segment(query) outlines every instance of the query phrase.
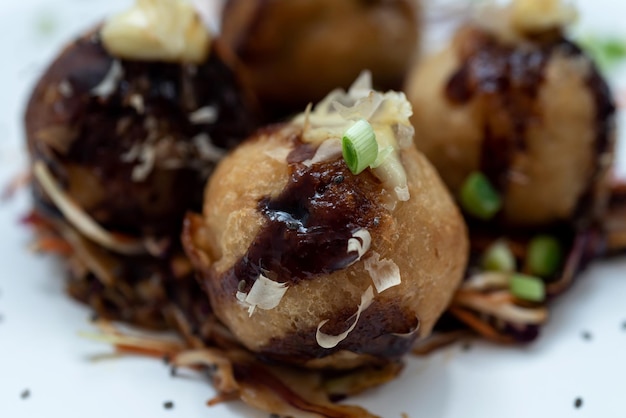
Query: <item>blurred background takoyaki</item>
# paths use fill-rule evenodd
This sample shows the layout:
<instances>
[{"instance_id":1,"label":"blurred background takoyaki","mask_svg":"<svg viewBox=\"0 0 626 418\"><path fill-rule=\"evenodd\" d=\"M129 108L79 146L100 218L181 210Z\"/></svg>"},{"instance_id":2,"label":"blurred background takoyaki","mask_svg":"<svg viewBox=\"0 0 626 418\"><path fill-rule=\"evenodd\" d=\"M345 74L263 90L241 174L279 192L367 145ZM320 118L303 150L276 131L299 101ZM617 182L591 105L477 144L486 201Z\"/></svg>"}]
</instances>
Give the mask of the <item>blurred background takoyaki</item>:
<instances>
[{"instance_id":1,"label":"blurred background takoyaki","mask_svg":"<svg viewBox=\"0 0 626 418\"><path fill-rule=\"evenodd\" d=\"M283 0L258 1L228 0L223 11L221 30L221 37L242 62L244 72L269 116L280 116L298 112L310 102L317 102L334 88L347 88L362 70L370 70L373 75L374 86L380 90L399 89L418 49L420 22L420 9L418 0L303 0L299 1Z\"/></svg>"},{"instance_id":2,"label":"blurred background takoyaki","mask_svg":"<svg viewBox=\"0 0 626 418\"><path fill-rule=\"evenodd\" d=\"M435 166L463 209L470 229L471 255L466 278L454 298L445 319L438 325L439 329L452 330L461 323L493 341L509 343L532 341L548 318L547 303L568 288L583 268L602 251L601 233L610 190L609 176L614 154L615 132L615 107L610 89L593 62L566 34L567 27L576 17L576 11L568 3L557 0L515 0L505 6L490 5L462 26L443 50L420 61L410 76L406 89L414 108L415 143Z\"/></svg>"},{"instance_id":3,"label":"blurred background takoyaki","mask_svg":"<svg viewBox=\"0 0 626 418\"><path fill-rule=\"evenodd\" d=\"M190 5L181 0L171 1L139 1L131 10L110 19L68 45L42 75L33 92L26 110L25 121L28 146L33 166L36 213L69 242L74 261L73 276L89 278L75 282L69 290L104 314L135 309L128 299L138 298L137 306L164 299L164 292L155 290L162 276L171 274L170 259L180 246L178 238L184 212L201 207L203 186L217 161L254 128L254 119L247 93L231 70L221 51ZM145 286L128 286L121 283L125 281L144 281Z\"/></svg>"},{"instance_id":4,"label":"blurred background takoyaki","mask_svg":"<svg viewBox=\"0 0 626 418\"><path fill-rule=\"evenodd\" d=\"M502 224L515 227L542 226L569 221L582 216L597 217L607 201L607 173L613 159L615 106L607 84L592 61L565 33L566 27L576 16L575 9L561 1L518 0L506 7L493 8L461 28L444 50L422 61L411 74L406 91L414 107L413 123L416 129L416 145L435 165L454 194L459 196L472 173L481 172L502 197L502 209L498 216Z\"/></svg>"}]
</instances>

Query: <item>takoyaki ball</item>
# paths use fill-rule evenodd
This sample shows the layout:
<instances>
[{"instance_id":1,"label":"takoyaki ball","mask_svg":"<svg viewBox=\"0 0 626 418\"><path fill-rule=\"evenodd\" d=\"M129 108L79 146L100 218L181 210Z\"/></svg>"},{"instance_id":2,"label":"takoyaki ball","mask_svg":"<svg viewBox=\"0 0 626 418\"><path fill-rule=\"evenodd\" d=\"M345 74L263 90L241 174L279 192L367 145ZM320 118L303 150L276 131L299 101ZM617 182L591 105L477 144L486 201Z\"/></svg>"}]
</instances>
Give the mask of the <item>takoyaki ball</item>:
<instances>
[{"instance_id":1,"label":"takoyaki ball","mask_svg":"<svg viewBox=\"0 0 626 418\"><path fill-rule=\"evenodd\" d=\"M252 112L241 86L192 8L181 0L155 2L141 2L128 13L145 14L145 20L135 20L146 27L135 27L133 21L124 15L117 16L68 45L41 76L28 103L25 119L29 150L35 167L35 179L40 186L42 175L59 187L66 196L105 229L132 235L178 234L185 210L201 206L201 190L216 161L254 128ZM49 203L49 187L44 192L37 186L38 199Z\"/></svg>"},{"instance_id":2,"label":"takoyaki ball","mask_svg":"<svg viewBox=\"0 0 626 418\"><path fill-rule=\"evenodd\" d=\"M570 9L556 1L521 0L461 28L444 51L422 61L415 69L406 89L414 108L413 124L416 130L416 145L438 169L443 179L454 193L458 194L464 182L472 172L481 171L502 194L503 204L499 221L512 226L535 226L567 221L605 205L607 172L612 160L615 136L613 100L607 84L590 58L564 34L564 26L574 14Z\"/></svg>"},{"instance_id":3,"label":"takoyaki ball","mask_svg":"<svg viewBox=\"0 0 626 418\"><path fill-rule=\"evenodd\" d=\"M363 96L344 95L337 98L337 104L357 103L345 109L350 120L343 119L335 112L326 114L323 106L286 124L272 126L260 131L237 148L219 164L206 189L203 215L188 215L183 234L183 245L198 271L201 285L207 293L215 313L245 347L263 358L314 368L345 369L397 359L409 351L415 339L429 334L435 322L446 307L463 274L467 260L468 244L464 222L451 197L432 166L411 144L412 130L408 122L410 107L401 93L369 96L362 90ZM380 147L391 151L379 167L354 175L342 157L339 143L343 130L359 115L368 115ZM371 108L373 102L379 111L370 112Z\"/></svg>"},{"instance_id":4,"label":"takoyaki ball","mask_svg":"<svg viewBox=\"0 0 626 418\"><path fill-rule=\"evenodd\" d=\"M306 0L302 1L276 0L251 2L247 0L228 0L223 10L221 36L242 62L245 72L260 100L274 114L297 113L310 102L317 102L333 89L339 87L347 88L362 70L369 70L373 73L375 86L381 89L400 89L419 45L419 3L415 0L342 0Z\"/></svg>"}]
</instances>

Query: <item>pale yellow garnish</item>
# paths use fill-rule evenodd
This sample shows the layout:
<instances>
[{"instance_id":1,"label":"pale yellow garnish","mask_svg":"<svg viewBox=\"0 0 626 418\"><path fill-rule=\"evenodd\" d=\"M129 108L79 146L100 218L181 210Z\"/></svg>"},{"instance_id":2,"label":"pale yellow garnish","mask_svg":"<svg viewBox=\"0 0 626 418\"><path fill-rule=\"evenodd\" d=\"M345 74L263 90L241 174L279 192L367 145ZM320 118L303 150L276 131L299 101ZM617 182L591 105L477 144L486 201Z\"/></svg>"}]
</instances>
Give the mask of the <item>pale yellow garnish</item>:
<instances>
[{"instance_id":1,"label":"pale yellow garnish","mask_svg":"<svg viewBox=\"0 0 626 418\"><path fill-rule=\"evenodd\" d=\"M511 23L519 32L539 32L555 28L565 27L575 22L578 16L576 8L564 0L515 0L511 6Z\"/></svg>"},{"instance_id":2,"label":"pale yellow garnish","mask_svg":"<svg viewBox=\"0 0 626 418\"><path fill-rule=\"evenodd\" d=\"M199 64L205 61L209 54L211 37L194 7L187 0L137 0L134 6L130 9L109 19L104 25L101 31L101 35L104 46L111 55L125 59L134 60L191 63Z\"/></svg>"}]
</instances>

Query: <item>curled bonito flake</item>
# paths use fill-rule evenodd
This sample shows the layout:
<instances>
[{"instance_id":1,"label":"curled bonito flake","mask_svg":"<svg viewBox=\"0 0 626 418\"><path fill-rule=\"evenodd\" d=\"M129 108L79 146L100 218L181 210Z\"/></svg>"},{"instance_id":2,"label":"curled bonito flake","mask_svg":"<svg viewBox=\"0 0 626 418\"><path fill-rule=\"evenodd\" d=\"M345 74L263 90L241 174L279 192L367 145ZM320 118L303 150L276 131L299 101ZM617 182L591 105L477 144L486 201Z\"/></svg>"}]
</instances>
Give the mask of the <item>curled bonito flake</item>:
<instances>
[{"instance_id":1,"label":"curled bonito flake","mask_svg":"<svg viewBox=\"0 0 626 418\"><path fill-rule=\"evenodd\" d=\"M189 121L193 124L211 124L216 122L218 117L218 112L216 106L205 106L200 108L189 114Z\"/></svg>"},{"instance_id":2,"label":"curled bonito flake","mask_svg":"<svg viewBox=\"0 0 626 418\"><path fill-rule=\"evenodd\" d=\"M113 60L109 69L100 83L91 90L91 95L98 97L106 98L112 95L116 90L120 82L123 78L124 74L123 68L119 60Z\"/></svg>"},{"instance_id":3,"label":"curled bonito flake","mask_svg":"<svg viewBox=\"0 0 626 418\"><path fill-rule=\"evenodd\" d=\"M332 92L312 109L310 107L303 113L294 118L293 123L302 126L302 138L306 143L321 144L330 139L340 139L344 132L358 120L364 119L372 126L380 150L387 150L372 172L382 181L384 186L393 193L398 201L405 201L410 199L406 173L401 158L399 150L411 146L414 130L409 120L412 113L412 108L404 93L391 91L383 93L372 90L370 72L363 72L347 92L339 89Z\"/></svg>"},{"instance_id":4,"label":"curled bonito flake","mask_svg":"<svg viewBox=\"0 0 626 418\"><path fill-rule=\"evenodd\" d=\"M364 262L364 268L369 273L378 294L379 294L390 288L401 284L401 277L399 268L396 263L389 259L380 259L380 255L374 251Z\"/></svg>"},{"instance_id":5,"label":"curled bonito flake","mask_svg":"<svg viewBox=\"0 0 626 418\"><path fill-rule=\"evenodd\" d=\"M90 240L112 251L123 254L132 255L141 254L146 252L145 246L140 240L118 234L111 233L100 225L71 198L56 181L52 174L43 161L35 161L33 165L33 174L50 199L64 216L68 223Z\"/></svg>"},{"instance_id":6,"label":"curled bonito flake","mask_svg":"<svg viewBox=\"0 0 626 418\"><path fill-rule=\"evenodd\" d=\"M361 296L361 300L356 313L354 321L348 329L340 334L334 335L327 334L321 331L321 329L329 320L327 319L320 322L317 328L316 335L316 340L319 346L327 349L336 347L340 342L346 339L356 326L360 318L362 312L366 310L371 304L374 298L374 293L371 285L369 286Z\"/></svg>"},{"instance_id":7,"label":"curled bonito flake","mask_svg":"<svg viewBox=\"0 0 626 418\"><path fill-rule=\"evenodd\" d=\"M371 73L363 72L347 93L340 89L334 90L311 110L309 106L305 112L295 117L293 122L306 128L303 134L305 141L313 143L320 143L332 136L339 139L347 127L359 119L366 119L375 129L377 125L391 127L393 131L402 133L402 144L407 145L406 136L413 131L409 120L413 113L412 108L404 93L391 91L383 93L374 91L371 86Z\"/></svg>"},{"instance_id":8,"label":"curled bonito flake","mask_svg":"<svg viewBox=\"0 0 626 418\"><path fill-rule=\"evenodd\" d=\"M280 283L273 281L262 274L261 273L248 293L239 291L236 293L236 297L243 305L247 307L249 316L251 317L257 307L264 310L271 310L278 306L283 297L288 289L287 283Z\"/></svg>"},{"instance_id":9,"label":"curled bonito flake","mask_svg":"<svg viewBox=\"0 0 626 418\"><path fill-rule=\"evenodd\" d=\"M330 160L336 158L340 156L342 152L342 148L341 143L339 140L340 139L332 138L323 142L318 148L315 153L313 157L302 162L305 166L310 167L314 164Z\"/></svg>"},{"instance_id":10,"label":"curled bonito flake","mask_svg":"<svg viewBox=\"0 0 626 418\"><path fill-rule=\"evenodd\" d=\"M369 250L372 241L370 233L367 229L362 228L353 233L352 237L348 240L347 253L357 252L358 256L355 262L361 259L364 254Z\"/></svg>"}]
</instances>

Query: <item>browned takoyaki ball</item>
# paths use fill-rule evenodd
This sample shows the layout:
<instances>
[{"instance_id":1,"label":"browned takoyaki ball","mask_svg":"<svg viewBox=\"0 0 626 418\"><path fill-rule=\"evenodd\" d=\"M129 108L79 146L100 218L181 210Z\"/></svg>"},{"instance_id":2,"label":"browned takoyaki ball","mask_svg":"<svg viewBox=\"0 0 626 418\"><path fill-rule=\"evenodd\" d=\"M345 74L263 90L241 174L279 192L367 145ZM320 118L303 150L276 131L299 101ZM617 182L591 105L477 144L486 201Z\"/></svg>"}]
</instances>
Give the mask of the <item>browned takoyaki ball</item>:
<instances>
[{"instance_id":1,"label":"browned takoyaki ball","mask_svg":"<svg viewBox=\"0 0 626 418\"><path fill-rule=\"evenodd\" d=\"M108 18L103 23L66 46L48 67L36 84L26 109L25 128L32 165L34 201L33 219L39 243L51 240L61 244L69 275L67 290L73 297L90 305L99 316L132 322L143 327L160 328L171 326L165 307L182 299L187 306L191 298L177 295L197 294L191 266L183 254L179 238L185 212L202 207L202 190L217 161L255 127L253 111L245 89L227 63L217 42L213 42L196 11L186 0L139 1L128 10Z\"/></svg>"},{"instance_id":2,"label":"browned takoyaki ball","mask_svg":"<svg viewBox=\"0 0 626 418\"><path fill-rule=\"evenodd\" d=\"M302 127L287 124L267 128L246 141L220 163L207 187L203 215L187 216L183 239L187 252L198 269L201 284L207 292L216 315L248 349L262 357L314 368L325 367L343 369L397 359L408 351L416 338L429 334L435 322L446 307L463 274L468 246L464 222L438 175L425 158L411 146L399 152L408 182L409 199L391 204L380 180L368 170L358 175L350 173L341 155L311 164L317 146L302 141ZM402 280L386 289L372 285L375 279L390 280L396 277ZM361 250L349 249L351 239L358 241ZM257 291L268 291L259 298L251 297Z\"/></svg>"},{"instance_id":3,"label":"browned takoyaki ball","mask_svg":"<svg viewBox=\"0 0 626 418\"><path fill-rule=\"evenodd\" d=\"M262 102L271 113L287 113L299 111L310 102L316 102L333 89L340 87L347 88L363 69L373 72L374 85L381 90L400 89L418 46L419 22L419 5L417 0L305 0L301 1L283 0L258 1L230 0L226 3L222 20L222 38L232 49L242 62L246 74Z\"/></svg>"},{"instance_id":4,"label":"browned takoyaki ball","mask_svg":"<svg viewBox=\"0 0 626 418\"><path fill-rule=\"evenodd\" d=\"M502 194L504 205L499 219L506 224L516 226L537 226L570 220L604 206L607 173L612 160L614 140L614 105L609 88L594 64L576 44L567 39L561 27L551 21L545 14L535 22L529 12L519 16L510 9L498 16L499 27L490 27L482 22L471 23L460 29L450 44L442 51L422 61L414 70L406 90L414 108L413 124L416 130L416 146L430 159L453 192L458 193L464 181L471 172L482 171ZM525 7L533 1L513 4L525 12Z\"/></svg>"},{"instance_id":5,"label":"browned takoyaki ball","mask_svg":"<svg viewBox=\"0 0 626 418\"><path fill-rule=\"evenodd\" d=\"M47 69L37 84L28 104L25 121L29 149L33 163L42 162L72 201L106 229L134 235L161 235L179 231L184 211L200 205L202 188L215 162L253 128L252 113L235 77L221 58L219 48L213 48L207 60L200 64L121 59L107 52L98 29L69 44ZM37 197L42 206L51 206L47 196L36 186Z\"/></svg>"}]
</instances>

